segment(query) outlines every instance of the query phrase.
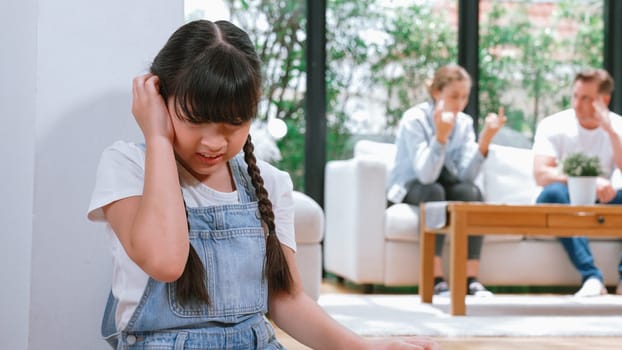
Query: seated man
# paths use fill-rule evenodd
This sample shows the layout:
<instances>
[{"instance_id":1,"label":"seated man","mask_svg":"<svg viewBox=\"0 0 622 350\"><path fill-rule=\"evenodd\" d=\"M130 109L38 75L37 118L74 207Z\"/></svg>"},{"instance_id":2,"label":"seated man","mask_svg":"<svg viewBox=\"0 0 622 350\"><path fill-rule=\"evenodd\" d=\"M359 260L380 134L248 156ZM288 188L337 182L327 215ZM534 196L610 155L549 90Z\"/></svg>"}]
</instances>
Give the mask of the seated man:
<instances>
[{"instance_id":1,"label":"seated man","mask_svg":"<svg viewBox=\"0 0 622 350\"><path fill-rule=\"evenodd\" d=\"M541 121L537 128L533 147L534 157L534 175L536 183L544 188L537 199L537 203L570 203L567 185L567 176L560 171L560 165L565 157L573 153L581 152L591 156L598 156L603 168L603 175L597 180L597 202L605 204L622 204L622 190L613 188L610 179L612 174L616 168L622 168L622 117L608 110L614 83L610 75L603 69L588 69L576 75L573 85L572 109L568 109L547 117ZM582 277L582 287L574 296L595 296L607 293L603 280L602 272L595 266L593 257L588 244L588 239L584 237L563 237L559 238L570 259ZM622 294L622 282L617 285L617 294ZM619 266L620 275L622 280L622 260Z\"/></svg>"}]
</instances>

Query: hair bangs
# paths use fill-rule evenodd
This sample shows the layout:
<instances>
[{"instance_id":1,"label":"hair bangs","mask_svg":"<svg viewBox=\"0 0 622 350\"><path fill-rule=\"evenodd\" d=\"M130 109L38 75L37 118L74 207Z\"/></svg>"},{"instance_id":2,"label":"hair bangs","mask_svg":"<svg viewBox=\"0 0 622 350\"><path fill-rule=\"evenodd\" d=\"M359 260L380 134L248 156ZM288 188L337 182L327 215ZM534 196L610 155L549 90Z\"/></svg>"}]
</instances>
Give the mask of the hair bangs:
<instances>
[{"instance_id":1,"label":"hair bangs","mask_svg":"<svg viewBox=\"0 0 622 350\"><path fill-rule=\"evenodd\" d=\"M256 68L244 63L245 61L241 54L222 44L219 49L209 51L207 55L196 60L179 81L175 94L176 99L175 104L176 111L181 118L186 119L193 123L203 123L207 122L239 124L255 118L257 113L257 105L259 101L261 92L261 81L257 80Z\"/></svg>"}]
</instances>

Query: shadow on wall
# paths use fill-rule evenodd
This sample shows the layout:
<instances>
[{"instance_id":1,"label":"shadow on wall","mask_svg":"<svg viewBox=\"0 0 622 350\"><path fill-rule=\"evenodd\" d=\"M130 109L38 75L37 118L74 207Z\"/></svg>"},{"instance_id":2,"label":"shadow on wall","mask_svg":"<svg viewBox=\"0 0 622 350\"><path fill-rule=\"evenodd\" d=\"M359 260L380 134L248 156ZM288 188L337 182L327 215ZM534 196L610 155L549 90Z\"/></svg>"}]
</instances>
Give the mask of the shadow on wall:
<instances>
[{"instance_id":1,"label":"shadow on wall","mask_svg":"<svg viewBox=\"0 0 622 350\"><path fill-rule=\"evenodd\" d=\"M110 285L111 271L109 243L104 231L104 225L91 223L85 218L95 179L97 165L103 149L119 139L142 141L142 135L131 114L131 92L112 91L96 98L79 103L75 108L55 117L58 121L47 134L40 137L36 148L35 171L34 217L32 247L32 268L30 324L30 349L61 349L72 343L71 348L92 349L109 349L108 345L100 339L99 330L101 317Z\"/></svg>"}]
</instances>

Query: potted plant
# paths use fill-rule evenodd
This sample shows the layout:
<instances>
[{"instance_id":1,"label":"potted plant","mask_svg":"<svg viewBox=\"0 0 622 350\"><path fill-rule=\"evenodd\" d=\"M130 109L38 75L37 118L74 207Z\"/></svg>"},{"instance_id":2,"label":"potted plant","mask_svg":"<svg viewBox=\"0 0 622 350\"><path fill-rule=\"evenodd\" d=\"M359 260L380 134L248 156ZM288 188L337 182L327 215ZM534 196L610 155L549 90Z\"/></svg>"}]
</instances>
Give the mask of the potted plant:
<instances>
[{"instance_id":1,"label":"potted plant","mask_svg":"<svg viewBox=\"0 0 622 350\"><path fill-rule=\"evenodd\" d=\"M589 156L583 153L579 152L571 154L563 160L563 172L568 176L568 187L571 204L580 205L591 205L595 203L596 199L596 178L603 173L601 168L600 159L596 156Z\"/></svg>"}]
</instances>

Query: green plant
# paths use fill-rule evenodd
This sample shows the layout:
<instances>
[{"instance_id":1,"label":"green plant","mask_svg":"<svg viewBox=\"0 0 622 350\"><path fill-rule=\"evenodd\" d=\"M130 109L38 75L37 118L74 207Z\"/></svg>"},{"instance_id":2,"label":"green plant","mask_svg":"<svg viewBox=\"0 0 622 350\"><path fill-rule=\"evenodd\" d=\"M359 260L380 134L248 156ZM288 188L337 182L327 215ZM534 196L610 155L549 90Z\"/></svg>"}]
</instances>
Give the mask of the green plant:
<instances>
[{"instance_id":1,"label":"green plant","mask_svg":"<svg viewBox=\"0 0 622 350\"><path fill-rule=\"evenodd\" d=\"M566 175L571 176L597 176L602 174L602 170L600 160L596 155L592 157L582 153L578 152L579 153L574 153L565 158L563 162L563 171Z\"/></svg>"}]
</instances>

